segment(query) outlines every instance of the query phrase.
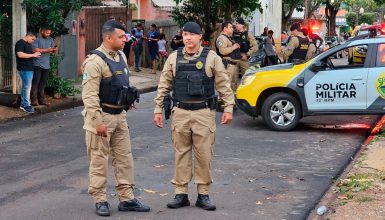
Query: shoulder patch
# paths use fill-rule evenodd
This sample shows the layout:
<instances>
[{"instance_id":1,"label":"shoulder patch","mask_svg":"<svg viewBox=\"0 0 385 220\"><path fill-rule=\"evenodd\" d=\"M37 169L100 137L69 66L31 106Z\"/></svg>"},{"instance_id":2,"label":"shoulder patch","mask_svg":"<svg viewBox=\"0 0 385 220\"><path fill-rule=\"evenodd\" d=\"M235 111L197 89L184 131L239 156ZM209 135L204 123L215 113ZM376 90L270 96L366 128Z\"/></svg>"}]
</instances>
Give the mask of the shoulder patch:
<instances>
[{"instance_id":1,"label":"shoulder patch","mask_svg":"<svg viewBox=\"0 0 385 220\"><path fill-rule=\"evenodd\" d=\"M87 79L87 74L88 73L84 72L83 73L82 79L85 80Z\"/></svg>"},{"instance_id":2,"label":"shoulder patch","mask_svg":"<svg viewBox=\"0 0 385 220\"><path fill-rule=\"evenodd\" d=\"M220 39L217 43L217 44L219 47L223 47L224 46L224 42L221 40Z\"/></svg>"}]
</instances>

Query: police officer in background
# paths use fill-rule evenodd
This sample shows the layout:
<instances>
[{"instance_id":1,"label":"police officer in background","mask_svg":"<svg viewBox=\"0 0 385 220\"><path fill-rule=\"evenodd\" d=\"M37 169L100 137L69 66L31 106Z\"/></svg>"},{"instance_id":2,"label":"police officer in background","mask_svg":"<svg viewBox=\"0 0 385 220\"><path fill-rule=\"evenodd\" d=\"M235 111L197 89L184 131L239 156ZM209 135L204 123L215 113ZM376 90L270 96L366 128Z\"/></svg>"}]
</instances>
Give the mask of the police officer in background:
<instances>
[{"instance_id":1,"label":"police officer in background","mask_svg":"<svg viewBox=\"0 0 385 220\"><path fill-rule=\"evenodd\" d=\"M82 113L84 117L84 128L86 131L85 138L88 156L90 161L89 170L89 184L88 191L92 196L96 205L96 214L102 216L109 216L110 214L106 191L107 176L108 156L112 157L112 165L114 169L117 193L120 201L118 208L119 211L129 211L148 212L151 208L142 204L134 197L133 190L134 185L133 170L133 157L131 151L131 147L125 109L130 109L133 102L138 96L137 92L134 88L129 86L129 82L127 62L121 51L124 47L127 40L125 34L126 30L124 26L115 20L110 20L105 22L102 28L103 40L102 45L90 53L93 55L88 56L82 65L83 79L82 99L85 107Z\"/></svg>"},{"instance_id":2,"label":"police officer in background","mask_svg":"<svg viewBox=\"0 0 385 220\"><path fill-rule=\"evenodd\" d=\"M231 88L235 93L239 70L239 61L241 58L240 49L240 45L232 39L233 31L233 27L232 23L228 21L224 21L222 24L222 31L218 37L216 41L216 46L218 55L222 58L224 64L228 74L228 77L231 81Z\"/></svg>"},{"instance_id":3,"label":"police officer in background","mask_svg":"<svg viewBox=\"0 0 385 220\"><path fill-rule=\"evenodd\" d=\"M167 204L167 208L179 208L190 205L188 197L188 184L193 176L197 185L198 197L195 205L206 210L215 210L216 206L210 201L209 196L210 186L212 182L211 167L215 137L216 126L215 119L216 98L215 93L215 88L221 93L225 106L224 112L221 119L221 124L229 124L232 120L232 114L234 102L234 97L227 74L221 59L215 52L201 46L202 32L200 26L194 22L187 22L183 28L183 40L185 47L179 49L171 54L165 63L158 86L157 95L155 99L154 122L157 127L163 128L162 107L166 112L165 98L172 92L173 107L171 117L171 129L173 145L175 150L175 172L172 181L175 187L175 196L173 200ZM192 166L192 159L193 151L195 157L194 170Z\"/></svg>"},{"instance_id":4,"label":"police officer in background","mask_svg":"<svg viewBox=\"0 0 385 220\"><path fill-rule=\"evenodd\" d=\"M254 52L258 51L258 44L253 35L247 31L245 25L246 25L244 20L241 16L236 19L235 28L236 30L233 35L233 40L240 45L241 59L239 62L240 74L244 74L247 69L249 68L249 64L248 59Z\"/></svg>"},{"instance_id":5,"label":"police officer in background","mask_svg":"<svg viewBox=\"0 0 385 220\"><path fill-rule=\"evenodd\" d=\"M296 22L290 27L291 32L291 36L287 46L283 51L282 50L283 54L284 60L286 60L290 63L295 62L301 62L306 60L306 57L308 50L310 42L307 36L306 38L301 31L301 27L300 23Z\"/></svg>"},{"instance_id":6,"label":"police officer in background","mask_svg":"<svg viewBox=\"0 0 385 220\"><path fill-rule=\"evenodd\" d=\"M312 40L309 35L309 32L307 28L302 28L301 31L305 37L308 37L309 41L309 46L306 56L306 58L304 59L308 60L312 59L315 56L317 49L316 43L312 41Z\"/></svg>"}]
</instances>

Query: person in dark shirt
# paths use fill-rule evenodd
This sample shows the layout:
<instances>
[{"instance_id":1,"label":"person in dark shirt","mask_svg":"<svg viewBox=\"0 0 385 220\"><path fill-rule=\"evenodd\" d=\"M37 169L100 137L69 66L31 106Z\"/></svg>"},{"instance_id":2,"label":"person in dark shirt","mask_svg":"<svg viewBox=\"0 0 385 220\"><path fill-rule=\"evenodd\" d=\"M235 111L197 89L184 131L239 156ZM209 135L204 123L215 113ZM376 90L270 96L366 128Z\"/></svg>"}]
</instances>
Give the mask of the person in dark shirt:
<instances>
[{"instance_id":1,"label":"person in dark shirt","mask_svg":"<svg viewBox=\"0 0 385 220\"><path fill-rule=\"evenodd\" d=\"M34 113L34 109L31 105L30 96L30 90L31 92L33 74L34 66L33 58L38 58L42 54L39 52L33 52L31 44L36 40L36 36L33 32L28 32L23 38L16 42L15 47L15 51L17 67L22 83L21 96L21 100L20 109L28 113Z\"/></svg>"},{"instance_id":2,"label":"person in dark shirt","mask_svg":"<svg viewBox=\"0 0 385 220\"><path fill-rule=\"evenodd\" d=\"M184 47L183 39L182 34L183 30L179 30L178 34L174 36L174 38L172 40L170 45L173 51L177 50L180 47Z\"/></svg>"},{"instance_id":3,"label":"person in dark shirt","mask_svg":"<svg viewBox=\"0 0 385 220\"><path fill-rule=\"evenodd\" d=\"M148 46L151 60L152 62L152 74L156 74L156 61L158 58L158 45L157 43L159 40L160 35L158 31L157 32L157 27L154 23L150 26L150 30L147 35Z\"/></svg>"}]
</instances>

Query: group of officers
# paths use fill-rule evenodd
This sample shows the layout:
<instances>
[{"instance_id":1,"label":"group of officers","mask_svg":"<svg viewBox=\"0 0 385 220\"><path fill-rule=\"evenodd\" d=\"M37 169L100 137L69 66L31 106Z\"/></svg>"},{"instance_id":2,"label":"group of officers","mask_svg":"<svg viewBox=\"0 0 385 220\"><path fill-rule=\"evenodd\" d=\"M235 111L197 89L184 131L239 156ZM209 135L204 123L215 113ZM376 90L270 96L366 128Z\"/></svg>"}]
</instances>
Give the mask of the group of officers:
<instances>
[{"instance_id":1,"label":"group of officers","mask_svg":"<svg viewBox=\"0 0 385 220\"><path fill-rule=\"evenodd\" d=\"M244 18L238 17L234 26L229 20L222 23L221 30L222 31L216 40L216 52L222 59L231 82L231 88L234 92L236 91L239 74L244 74L249 67L248 58L254 53L258 51L259 46L253 35L246 30ZM289 37L287 46L282 49L282 56L284 60L289 63L299 63L310 59L315 56L319 45L322 44L322 39L315 34L309 32L308 28L301 28L301 23L295 23L290 26L291 36Z\"/></svg>"},{"instance_id":2,"label":"group of officers","mask_svg":"<svg viewBox=\"0 0 385 220\"><path fill-rule=\"evenodd\" d=\"M215 117L218 104L218 93L223 106L223 113L220 121L222 125L230 124L233 118L234 98L239 68L247 69L248 65L248 57L258 49L258 45L254 37L246 31L243 18L238 18L235 25L237 31L233 33L233 25L229 22L223 22L222 27L222 32L216 41L219 55L208 48L201 46L202 38L202 29L196 22L185 22L182 33L184 48L179 48L168 57L159 80L157 94L154 100L155 104L153 121L156 127L163 128L163 112L170 108L171 116L171 130L172 142L175 153L175 163L174 176L171 182L174 186L175 196L166 206L175 209L190 205L188 184L193 178L197 188L198 195L195 206L207 210L215 210L216 206L210 200L209 195L212 178L211 166L214 148L216 128ZM95 202L96 214L102 216L110 216L110 209L106 193L108 157L111 157L116 181L116 189L119 200L118 211L150 212L150 207L141 203L134 195L133 191L134 187L133 160L129 132L129 128L126 118L126 112L133 107L133 102L139 98L136 88L130 86L129 75L126 57L121 53L127 39L125 34L127 30L122 24L114 20L110 20L104 23L102 29L103 43L88 56L82 65L83 79L82 97L84 105L83 115L84 119L85 139L89 161L89 183L88 190ZM284 54L293 60L298 56L303 55L306 42L296 28L293 33L298 35L292 38L287 49ZM165 105L165 99L171 95L172 105Z\"/></svg>"}]
</instances>

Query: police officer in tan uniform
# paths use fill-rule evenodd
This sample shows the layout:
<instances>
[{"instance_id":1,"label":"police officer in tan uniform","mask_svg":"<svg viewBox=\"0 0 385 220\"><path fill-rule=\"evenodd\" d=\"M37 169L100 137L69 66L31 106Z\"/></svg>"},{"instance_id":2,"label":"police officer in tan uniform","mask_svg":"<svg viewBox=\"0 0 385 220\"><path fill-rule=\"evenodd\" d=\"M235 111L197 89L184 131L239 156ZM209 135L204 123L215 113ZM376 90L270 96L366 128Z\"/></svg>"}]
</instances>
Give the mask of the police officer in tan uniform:
<instances>
[{"instance_id":1,"label":"police officer in tan uniform","mask_svg":"<svg viewBox=\"0 0 385 220\"><path fill-rule=\"evenodd\" d=\"M232 39L233 31L233 26L231 22L227 21L222 23L222 32L218 37L216 41L216 46L218 55L222 58L228 74L228 76L231 81L231 89L235 92L237 88L237 83L239 71L239 62L241 58L240 45Z\"/></svg>"},{"instance_id":2,"label":"police officer in tan uniform","mask_svg":"<svg viewBox=\"0 0 385 220\"><path fill-rule=\"evenodd\" d=\"M120 202L118 208L119 211L131 211L148 212L151 208L142 204L134 197L133 190L134 185L133 170L133 160L128 127L126 119L126 110L131 108L134 99L132 95L137 93L134 88L129 86L129 82L127 62L121 52L127 40L125 34L126 30L124 26L115 20L110 20L104 23L102 30L103 36L103 42L101 46L92 52L87 58L82 65L83 81L82 99L85 107L82 113L84 117L84 128L86 131L85 139L90 163L89 168L89 184L88 191L92 196L96 205L96 214L102 216L109 216L110 214L106 192L108 157L111 156L116 182L116 189Z\"/></svg>"},{"instance_id":3,"label":"police officer in tan uniform","mask_svg":"<svg viewBox=\"0 0 385 220\"><path fill-rule=\"evenodd\" d=\"M309 40L309 45L308 50L306 56L306 60L310 60L311 59L315 56L317 48L315 42L312 42L312 40L309 35L309 32L307 28L302 28L301 31L305 37L307 37Z\"/></svg>"},{"instance_id":4,"label":"police officer in tan uniform","mask_svg":"<svg viewBox=\"0 0 385 220\"><path fill-rule=\"evenodd\" d=\"M291 32L291 36L289 41L287 47L282 50L283 54L284 60L286 60L290 63L302 62L306 60L306 56L308 52L310 42L307 36L306 38L301 31L301 27L300 23L296 22L290 27Z\"/></svg>"},{"instance_id":5,"label":"police officer in tan uniform","mask_svg":"<svg viewBox=\"0 0 385 220\"><path fill-rule=\"evenodd\" d=\"M258 44L255 38L251 33L246 30L246 24L243 18L239 16L236 20L235 27L235 31L233 35L233 40L240 45L241 59L239 62L240 74L244 74L247 69L249 68L249 64L248 60L251 55L255 52L258 51Z\"/></svg>"},{"instance_id":6,"label":"police officer in tan uniform","mask_svg":"<svg viewBox=\"0 0 385 220\"><path fill-rule=\"evenodd\" d=\"M187 22L183 28L183 41L186 48L181 48L171 54L165 64L158 86L157 95L155 99L154 122L157 127L163 128L162 109L166 106L164 100L171 91L172 95L173 105L171 116L171 129L173 145L175 150L175 172L172 181L175 187L175 196L173 200L167 204L167 208L179 208L190 205L188 197L188 184L193 177L197 185L198 197L195 205L206 210L215 210L216 206L210 201L209 196L210 186L212 182L211 167L215 137L216 126L215 119L215 107L216 100L215 89L222 94L222 99L224 102L224 112L221 119L221 124L229 124L232 120L232 114L234 102L234 98L226 71L220 57L213 51L200 45L202 34L200 26L194 22ZM192 163L192 159L193 151L195 157L193 170Z\"/></svg>"}]
</instances>

